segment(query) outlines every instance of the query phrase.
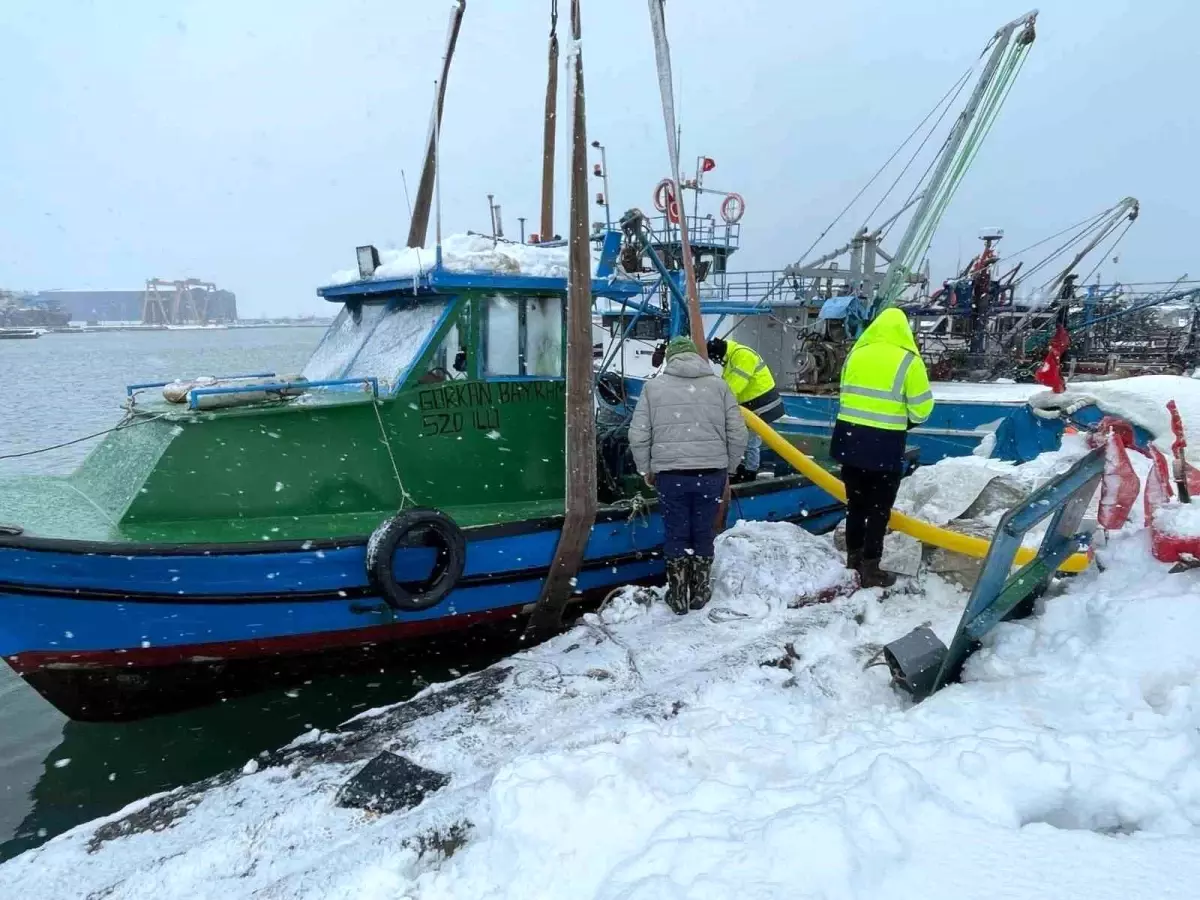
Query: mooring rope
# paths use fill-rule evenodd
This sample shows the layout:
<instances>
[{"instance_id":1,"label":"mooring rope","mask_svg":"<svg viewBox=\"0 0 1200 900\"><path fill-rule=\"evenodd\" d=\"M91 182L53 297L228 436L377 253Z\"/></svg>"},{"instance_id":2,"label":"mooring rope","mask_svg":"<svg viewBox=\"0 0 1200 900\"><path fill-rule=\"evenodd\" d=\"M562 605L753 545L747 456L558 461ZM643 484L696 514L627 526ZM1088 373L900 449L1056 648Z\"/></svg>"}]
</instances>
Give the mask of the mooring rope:
<instances>
[{"instance_id":1,"label":"mooring rope","mask_svg":"<svg viewBox=\"0 0 1200 900\"><path fill-rule=\"evenodd\" d=\"M129 412L117 425L91 434L45 447L15 453L0 455L0 460L7 460L28 457L60 449L100 437L121 430L150 423L166 416L161 414L139 421L130 422L133 413Z\"/></svg>"},{"instance_id":2,"label":"mooring rope","mask_svg":"<svg viewBox=\"0 0 1200 900\"><path fill-rule=\"evenodd\" d=\"M404 510L406 500L415 505L415 502L403 484L391 444L379 410L379 399L373 398L371 402L379 428L381 439L386 449L395 479L400 492L400 502L399 509Z\"/></svg>"}]
</instances>

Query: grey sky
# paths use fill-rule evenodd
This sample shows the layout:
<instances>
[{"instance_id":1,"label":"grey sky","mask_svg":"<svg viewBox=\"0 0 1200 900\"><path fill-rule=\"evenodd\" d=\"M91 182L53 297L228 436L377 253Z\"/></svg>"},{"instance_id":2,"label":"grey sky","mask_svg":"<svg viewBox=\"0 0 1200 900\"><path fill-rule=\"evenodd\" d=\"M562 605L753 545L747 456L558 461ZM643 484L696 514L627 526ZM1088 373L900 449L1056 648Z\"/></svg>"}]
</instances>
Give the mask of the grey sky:
<instances>
[{"instance_id":1,"label":"grey sky","mask_svg":"<svg viewBox=\"0 0 1200 900\"><path fill-rule=\"evenodd\" d=\"M415 183L449 8L447 0L116 0L6 0L0 15L6 69L0 83L0 203L5 219L0 286L12 288L139 288L146 277L204 277L237 292L243 314L324 312L313 288L351 264L356 243L398 244L408 231L400 169ZM746 196L740 268L776 268L794 260L973 60L994 28L1027 9L986 0L783 2L768 0L671 0L667 7L681 107L684 160L703 153L718 161L709 183ZM1010 251L1132 194L1143 202L1142 216L1103 275L1131 281L1200 274L1191 252L1200 221L1195 175L1194 37L1200 27L1200 6L1185 0L1050 0L1041 5L1038 39L995 128L943 222L932 255L935 279L976 249L980 226L1003 226ZM486 193L498 194L508 232L517 232L517 216L537 217L548 0L470 0L451 78L443 138L444 232L486 228ZM607 144L614 207L649 206L651 189L667 168L645 0L584 0L584 45L590 136ZM558 227L565 229L565 170L560 166ZM824 244L845 238L857 223L851 215Z\"/></svg>"}]
</instances>

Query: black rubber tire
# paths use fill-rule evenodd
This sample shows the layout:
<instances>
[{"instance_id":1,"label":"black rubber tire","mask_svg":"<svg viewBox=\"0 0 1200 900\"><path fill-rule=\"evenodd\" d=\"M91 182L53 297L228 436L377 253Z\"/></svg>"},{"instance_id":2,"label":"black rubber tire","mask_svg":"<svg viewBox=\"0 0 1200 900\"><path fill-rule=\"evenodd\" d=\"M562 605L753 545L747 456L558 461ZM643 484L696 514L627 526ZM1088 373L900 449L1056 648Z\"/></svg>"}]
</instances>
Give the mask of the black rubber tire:
<instances>
[{"instance_id":1,"label":"black rubber tire","mask_svg":"<svg viewBox=\"0 0 1200 900\"><path fill-rule=\"evenodd\" d=\"M436 509L418 507L403 511L393 518L380 524L372 535L367 545L366 568L370 584L393 609L404 611L418 611L428 609L440 603L456 585L465 567L466 542L463 533L450 517ZM398 581L392 565L395 552L411 533L422 529L439 551L432 575L421 583Z\"/></svg>"}]
</instances>

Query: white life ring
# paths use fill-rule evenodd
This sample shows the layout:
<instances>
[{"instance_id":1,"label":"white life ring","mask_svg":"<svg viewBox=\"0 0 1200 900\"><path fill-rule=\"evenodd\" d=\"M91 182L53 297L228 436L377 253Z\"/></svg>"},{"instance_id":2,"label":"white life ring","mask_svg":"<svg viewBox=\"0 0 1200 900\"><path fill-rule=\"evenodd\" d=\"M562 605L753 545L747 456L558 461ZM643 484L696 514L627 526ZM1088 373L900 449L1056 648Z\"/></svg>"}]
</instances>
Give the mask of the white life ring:
<instances>
[{"instance_id":1,"label":"white life ring","mask_svg":"<svg viewBox=\"0 0 1200 900\"><path fill-rule=\"evenodd\" d=\"M735 224L743 217L745 210L745 202L742 196L737 193L728 193L724 199L720 208L720 214L724 222L728 224Z\"/></svg>"}]
</instances>

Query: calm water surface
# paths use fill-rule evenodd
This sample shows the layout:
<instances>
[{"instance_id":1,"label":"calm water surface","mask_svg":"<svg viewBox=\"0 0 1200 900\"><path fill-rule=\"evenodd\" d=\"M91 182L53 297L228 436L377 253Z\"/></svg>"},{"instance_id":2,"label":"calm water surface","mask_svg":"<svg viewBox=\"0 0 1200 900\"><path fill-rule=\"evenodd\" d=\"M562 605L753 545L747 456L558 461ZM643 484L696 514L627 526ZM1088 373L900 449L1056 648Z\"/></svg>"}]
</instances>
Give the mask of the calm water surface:
<instances>
[{"instance_id":1,"label":"calm water surface","mask_svg":"<svg viewBox=\"0 0 1200 900\"><path fill-rule=\"evenodd\" d=\"M79 823L112 812L145 795L194 781L242 763L263 750L276 748L311 727L328 728L365 709L405 699L426 684L493 661L499 653L495 648L457 647L454 652L433 648L390 669L315 680L296 689L267 692L196 710L133 723L107 724L69 722L0 663L0 861L24 851ZM125 384L188 377L274 371L281 374L298 372L323 332L315 328L274 328L219 331L133 332L44 336L35 341L0 341L0 456L41 447L109 428L121 419ZM70 472L98 441L15 460L0 460L0 478L27 473L62 474Z\"/></svg>"}]
</instances>

